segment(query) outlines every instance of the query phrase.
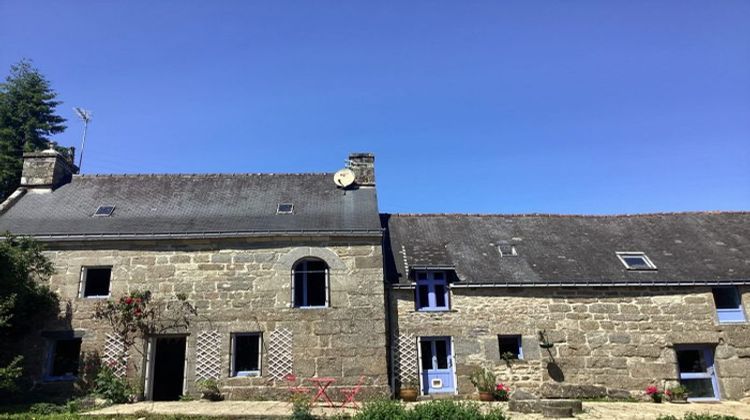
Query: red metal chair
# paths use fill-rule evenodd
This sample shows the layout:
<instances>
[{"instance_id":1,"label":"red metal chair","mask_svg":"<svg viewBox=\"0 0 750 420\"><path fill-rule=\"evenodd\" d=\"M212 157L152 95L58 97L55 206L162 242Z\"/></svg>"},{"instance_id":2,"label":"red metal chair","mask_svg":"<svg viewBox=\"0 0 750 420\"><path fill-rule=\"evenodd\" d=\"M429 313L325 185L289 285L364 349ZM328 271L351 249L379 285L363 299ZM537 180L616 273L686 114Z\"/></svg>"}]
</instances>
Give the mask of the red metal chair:
<instances>
[{"instance_id":1,"label":"red metal chair","mask_svg":"<svg viewBox=\"0 0 750 420\"><path fill-rule=\"evenodd\" d=\"M297 381L297 376L292 373L290 373L283 377L287 383L287 387L288 391L294 395L297 394L309 394L311 390L309 388L302 386L302 382L301 380L298 386Z\"/></svg>"},{"instance_id":2,"label":"red metal chair","mask_svg":"<svg viewBox=\"0 0 750 420\"><path fill-rule=\"evenodd\" d=\"M339 391L345 396L345 400L340 407L343 408L348 404L351 404L352 407L358 409L359 407L355 399L356 396L360 391L365 381L365 375L361 375L358 382L355 387L349 388L343 388Z\"/></svg>"}]
</instances>

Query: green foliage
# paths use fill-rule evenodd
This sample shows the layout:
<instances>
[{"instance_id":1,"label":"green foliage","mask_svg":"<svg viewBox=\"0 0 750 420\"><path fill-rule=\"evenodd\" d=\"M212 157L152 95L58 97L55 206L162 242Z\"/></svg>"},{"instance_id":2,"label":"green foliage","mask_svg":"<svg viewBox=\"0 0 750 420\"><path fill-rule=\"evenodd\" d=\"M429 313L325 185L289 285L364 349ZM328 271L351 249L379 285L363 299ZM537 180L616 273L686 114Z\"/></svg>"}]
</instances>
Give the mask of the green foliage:
<instances>
[{"instance_id":1,"label":"green foliage","mask_svg":"<svg viewBox=\"0 0 750 420\"><path fill-rule=\"evenodd\" d=\"M316 418L311 414L312 405L310 397L308 395L300 394L293 394L291 398L292 406L292 414L290 418L292 420L313 420Z\"/></svg>"},{"instance_id":2,"label":"green foliage","mask_svg":"<svg viewBox=\"0 0 750 420\"><path fill-rule=\"evenodd\" d=\"M472 373L469 378L471 382L476 388L480 392L492 392L495 390L496 382L496 378L493 372L485 368L476 368Z\"/></svg>"},{"instance_id":3,"label":"green foliage","mask_svg":"<svg viewBox=\"0 0 750 420\"><path fill-rule=\"evenodd\" d=\"M41 246L31 239L16 237L8 234L0 240L0 343L19 343L26 334L37 329L46 318L57 314L59 302L58 298L44 283L54 271L51 262L43 255ZM16 386L16 379L22 375L22 360L15 353L13 346L0 346L0 391L13 391Z\"/></svg>"},{"instance_id":4,"label":"green foliage","mask_svg":"<svg viewBox=\"0 0 750 420\"><path fill-rule=\"evenodd\" d=\"M0 202L19 186L22 166L22 153L46 149L50 143L49 136L63 132L65 119L55 114L55 108L61 103L55 100L57 94L51 89L50 84L38 70L34 68L29 60L23 60L10 67L10 75L6 78L6 82L0 85Z\"/></svg>"},{"instance_id":5,"label":"green foliage","mask_svg":"<svg viewBox=\"0 0 750 420\"><path fill-rule=\"evenodd\" d=\"M106 365L102 365L95 379L94 393L99 396L113 403L117 404L130 402L133 394L133 390L125 378L118 377L112 369Z\"/></svg>"},{"instance_id":6,"label":"green foliage","mask_svg":"<svg viewBox=\"0 0 750 420\"><path fill-rule=\"evenodd\" d=\"M430 420L434 419L449 420L504 420L508 419L499 407L483 413L480 404L469 402L458 402L450 400L438 400L416 405L411 410L407 410L403 404L392 400L375 400L364 405L363 409L354 416L353 420Z\"/></svg>"},{"instance_id":7,"label":"green foliage","mask_svg":"<svg viewBox=\"0 0 750 420\"><path fill-rule=\"evenodd\" d=\"M29 408L29 412L33 414L44 415L48 415L53 414L62 413L67 411L65 406L50 403L42 402L34 404Z\"/></svg>"},{"instance_id":8,"label":"green foliage","mask_svg":"<svg viewBox=\"0 0 750 420\"><path fill-rule=\"evenodd\" d=\"M734 416L697 413L687 412L682 419L678 417L671 415L663 415L658 417L657 420L738 420L740 419Z\"/></svg>"},{"instance_id":9,"label":"green foliage","mask_svg":"<svg viewBox=\"0 0 750 420\"><path fill-rule=\"evenodd\" d=\"M220 390L219 385L216 380L210 379L206 379L198 382L198 386L202 394L202 398L212 401L219 401L224 400Z\"/></svg>"}]
</instances>

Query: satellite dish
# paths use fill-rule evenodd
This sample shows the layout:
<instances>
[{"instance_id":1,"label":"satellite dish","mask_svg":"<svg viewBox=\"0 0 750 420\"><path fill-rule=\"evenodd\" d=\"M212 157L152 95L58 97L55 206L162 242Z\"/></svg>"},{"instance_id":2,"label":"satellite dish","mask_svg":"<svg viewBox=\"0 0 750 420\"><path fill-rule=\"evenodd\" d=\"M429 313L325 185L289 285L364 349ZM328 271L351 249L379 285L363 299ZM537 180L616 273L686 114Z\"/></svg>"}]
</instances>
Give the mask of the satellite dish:
<instances>
[{"instance_id":1,"label":"satellite dish","mask_svg":"<svg viewBox=\"0 0 750 420\"><path fill-rule=\"evenodd\" d=\"M355 173L350 169L346 168L338 171L334 174L334 183L340 187L345 188L353 184L355 180Z\"/></svg>"}]
</instances>

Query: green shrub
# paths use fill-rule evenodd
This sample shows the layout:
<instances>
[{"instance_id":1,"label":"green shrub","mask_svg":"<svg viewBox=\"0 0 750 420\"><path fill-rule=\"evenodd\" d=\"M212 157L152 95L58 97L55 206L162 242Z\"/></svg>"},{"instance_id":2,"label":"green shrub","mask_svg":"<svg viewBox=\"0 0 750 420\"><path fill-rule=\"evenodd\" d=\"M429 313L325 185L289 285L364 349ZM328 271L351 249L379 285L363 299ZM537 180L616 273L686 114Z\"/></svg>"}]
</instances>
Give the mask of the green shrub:
<instances>
[{"instance_id":1,"label":"green shrub","mask_svg":"<svg viewBox=\"0 0 750 420\"><path fill-rule=\"evenodd\" d=\"M42 415L48 415L62 413L67 411L65 406L50 403L42 402L40 403L35 403L29 407L29 412L33 414Z\"/></svg>"},{"instance_id":2,"label":"green shrub","mask_svg":"<svg viewBox=\"0 0 750 420\"><path fill-rule=\"evenodd\" d=\"M101 397L110 401L116 404L126 403L130 402L133 391L125 378L118 377L110 367L105 365L101 367L95 379L94 393Z\"/></svg>"},{"instance_id":3,"label":"green shrub","mask_svg":"<svg viewBox=\"0 0 750 420\"><path fill-rule=\"evenodd\" d=\"M397 401L386 399L377 399L364 404L363 408L354 416L354 420L407 420L407 413L403 405Z\"/></svg>"},{"instance_id":4,"label":"green shrub","mask_svg":"<svg viewBox=\"0 0 750 420\"><path fill-rule=\"evenodd\" d=\"M292 414L290 418L292 420L314 420L315 418L311 413L312 404L309 396L302 394L295 394L291 397L292 407Z\"/></svg>"}]
</instances>

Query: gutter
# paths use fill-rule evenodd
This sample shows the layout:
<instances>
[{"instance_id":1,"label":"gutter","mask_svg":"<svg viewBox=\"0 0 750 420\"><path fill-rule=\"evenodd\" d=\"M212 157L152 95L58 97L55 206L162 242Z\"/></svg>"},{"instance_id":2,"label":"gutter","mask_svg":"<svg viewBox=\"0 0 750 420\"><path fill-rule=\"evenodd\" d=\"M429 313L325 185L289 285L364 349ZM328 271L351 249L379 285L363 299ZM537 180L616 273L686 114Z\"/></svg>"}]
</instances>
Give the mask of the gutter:
<instances>
[{"instance_id":1,"label":"gutter","mask_svg":"<svg viewBox=\"0 0 750 420\"><path fill-rule=\"evenodd\" d=\"M480 283L470 284L466 283L460 284L451 284L450 289L472 289L495 288L539 288L556 287L565 288L588 287L630 287L635 286L644 287L648 286L671 287L712 286L727 286L750 285L750 279L741 279L737 280L705 280L683 281L654 281L604 282L600 281L592 282L546 282L524 283ZM388 286L393 290L411 290L416 287L416 283L408 284L393 284Z\"/></svg>"},{"instance_id":2,"label":"gutter","mask_svg":"<svg viewBox=\"0 0 750 420\"><path fill-rule=\"evenodd\" d=\"M382 237L382 230L306 230L292 231L259 230L255 231L232 231L198 232L152 233L113 233L91 234L57 234L27 235L19 232L15 235L30 237L41 241L48 242L89 241L148 240L202 239L247 238L268 237L331 236L356 237L367 237L377 238Z\"/></svg>"}]
</instances>

